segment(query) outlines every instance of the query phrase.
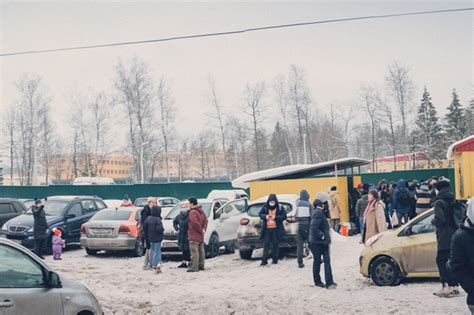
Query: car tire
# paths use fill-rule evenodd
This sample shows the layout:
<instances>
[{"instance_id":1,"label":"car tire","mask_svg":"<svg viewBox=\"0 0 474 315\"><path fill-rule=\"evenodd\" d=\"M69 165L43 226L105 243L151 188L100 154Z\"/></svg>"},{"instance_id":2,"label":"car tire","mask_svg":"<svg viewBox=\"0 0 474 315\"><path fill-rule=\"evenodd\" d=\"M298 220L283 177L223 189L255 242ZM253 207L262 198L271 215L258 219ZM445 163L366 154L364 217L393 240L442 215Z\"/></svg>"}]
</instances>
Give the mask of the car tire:
<instances>
[{"instance_id":1,"label":"car tire","mask_svg":"<svg viewBox=\"0 0 474 315\"><path fill-rule=\"evenodd\" d=\"M375 260L371 265L370 270L370 276L373 282L378 286L395 286L400 284L402 277L399 267L395 261L389 257L383 256L385 257L380 257Z\"/></svg>"},{"instance_id":2,"label":"car tire","mask_svg":"<svg viewBox=\"0 0 474 315\"><path fill-rule=\"evenodd\" d=\"M146 251L145 247L143 246L143 242L139 241L141 240L136 240L135 247L133 251L132 252L134 257L140 257L144 256L144 255Z\"/></svg>"},{"instance_id":3,"label":"car tire","mask_svg":"<svg viewBox=\"0 0 474 315\"><path fill-rule=\"evenodd\" d=\"M87 254L88 255L92 256L96 256L98 252L98 250L92 250L86 247L85 249Z\"/></svg>"},{"instance_id":4,"label":"car tire","mask_svg":"<svg viewBox=\"0 0 474 315\"><path fill-rule=\"evenodd\" d=\"M239 249L239 255L241 259L246 260L250 260L252 258L253 250L249 249L251 250L245 250Z\"/></svg>"},{"instance_id":5,"label":"car tire","mask_svg":"<svg viewBox=\"0 0 474 315\"><path fill-rule=\"evenodd\" d=\"M233 242L231 243L230 243L226 245L225 246L225 254L234 254L235 252L235 246Z\"/></svg>"},{"instance_id":6,"label":"car tire","mask_svg":"<svg viewBox=\"0 0 474 315\"><path fill-rule=\"evenodd\" d=\"M219 243L219 239L218 235L214 234L212 234L209 241L209 244L206 251L207 252L206 256L208 256L205 258L213 258L219 255L219 248L220 250Z\"/></svg>"}]
</instances>

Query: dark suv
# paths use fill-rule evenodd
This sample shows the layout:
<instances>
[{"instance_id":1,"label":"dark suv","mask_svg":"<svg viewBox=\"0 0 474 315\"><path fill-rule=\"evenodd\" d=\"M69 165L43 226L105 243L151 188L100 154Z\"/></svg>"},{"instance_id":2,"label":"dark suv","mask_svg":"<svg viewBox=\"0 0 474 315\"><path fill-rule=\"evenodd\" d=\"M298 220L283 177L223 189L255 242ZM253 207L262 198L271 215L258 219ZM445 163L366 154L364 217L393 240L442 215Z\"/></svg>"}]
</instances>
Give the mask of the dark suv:
<instances>
[{"instance_id":1,"label":"dark suv","mask_svg":"<svg viewBox=\"0 0 474 315\"><path fill-rule=\"evenodd\" d=\"M25 206L20 200L7 198L0 198L0 227L4 224L11 219L16 217L23 213L27 210Z\"/></svg>"},{"instance_id":2,"label":"dark suv","mask_svg":"<svg viewBox=\"0 0 474 315\"><path fill-rule=\"evenodd\" d=\"M62 237L66 240L66 244L76 243L80 243L80 228L82 224L86 222L98 211L107 207L100 198L89 196L55 196L49 197L44 209L46 214L46 218L48 223L48 241L46 250L51 250L52 229L56 227L62 231ZM33 229L34 220L30 209L27 212L10 220L3 225L2 230L3 234L9 239L29 248L34 248Z\"/></svg>"}]
</instances>

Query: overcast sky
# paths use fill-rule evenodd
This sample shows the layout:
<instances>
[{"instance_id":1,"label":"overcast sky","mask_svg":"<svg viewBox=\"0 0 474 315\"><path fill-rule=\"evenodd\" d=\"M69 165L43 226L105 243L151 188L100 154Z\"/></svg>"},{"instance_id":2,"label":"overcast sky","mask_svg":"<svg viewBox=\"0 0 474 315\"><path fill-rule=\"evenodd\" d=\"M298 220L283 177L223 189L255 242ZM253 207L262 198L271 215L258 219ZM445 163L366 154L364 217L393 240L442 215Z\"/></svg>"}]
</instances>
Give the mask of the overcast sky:
<instances>
[{"instance_id":1,"label":"overcast sky","mask_svg":"<svg viewBox=\"0 0 474 315\"><path fill-rule=\"evenodd\" d=\"M51 95L55 122L62 133L65 129L65 116L68 112L64 94L75 84L109 92L113 91L114 67L119 59L126 61L135 55L148 62L155 78L165 75L172 83L182 133L189 134L205 126L208 120L204 114L207 110L206 96L208 74L214 75L221 96L229 111L237 113L245 83L266 80L269 84L278 73L287 73L291 63L305 68L313 98L319 108L326 108L332 102L346 103L356 99L362 83L373 83L383 86L388 64L395 60L409 66L418 89L416 96L417 104L424 84L428 87L439 112L443 114L450 101L452 88L457 88L462 103L467 104L473 88L473 11L462 12L337 23L267 31L230 36L149 44L21 56L1 57L1 109L12 103L16 96L14 83L23 72L42 75ZM367 15L466 7L472 7L472 1L410 1L404 2L364 1L340 1L232 3L174 3L146 2L139 3L102 1L50 2L33 2L1 1L1 53L7 52L141 40L180 35L231 30L259 26Z\"/></svg>"}]
</instances>

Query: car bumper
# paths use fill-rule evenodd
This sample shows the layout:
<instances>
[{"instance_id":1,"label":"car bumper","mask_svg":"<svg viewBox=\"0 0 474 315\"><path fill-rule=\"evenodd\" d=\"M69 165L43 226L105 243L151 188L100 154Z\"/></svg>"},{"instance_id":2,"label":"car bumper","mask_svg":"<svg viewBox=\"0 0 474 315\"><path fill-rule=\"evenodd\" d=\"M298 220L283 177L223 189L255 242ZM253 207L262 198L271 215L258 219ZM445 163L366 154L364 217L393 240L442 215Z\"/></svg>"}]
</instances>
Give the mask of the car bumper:
<instances>
[{"instance_id":1,"label":"car bumper","mask_svg":"<svg viewBox=\"0 0 474 315\"><path fill-rule=\"evenodd\" d=\"M371 248L366 246L362 251L359 258L360 273L365 277L369 277L370 275L369 269L370 265L370 261L371 261L375 254L375 253Z\"/></svg>"},{"instance_id":2,"label":"car bumper","mask_svg":"<svg viewBox=\"0 0 474 315\"><path fill-rule=\"evenodd\" d=\"M135 249L136 243L136 238L131 236L120 236L116 238L89 238L81 236L80 242L81 246L86 247L93 250L131 250Z\"/></svg>"},{"instance_id":3,"label":"car bumper","mask_svg":"<svg viewBox=\"0 0 474 315\"><path fill-rule=\"evenodd\" d=\"M161 246L161 250L163 255L180 255L183 253L182 252L178 247L178 242L174 240L163 240Z\"/></svg>"},{"instance_id":4,"label":"car bumper","mask_svg":"<svg viewBox=\"0 0 474 315\"><path fill-rule=\"evenodd\" d=\"M251 250L263 248L263 242L260 238L259 236L250 236L248 237L240 237L237 242L238 244L239 249L244 250ZM280 248L296 248L297 246L297 236L295 235L285 235L280 242L279 245Z\"/></svg>"}]
</instances>

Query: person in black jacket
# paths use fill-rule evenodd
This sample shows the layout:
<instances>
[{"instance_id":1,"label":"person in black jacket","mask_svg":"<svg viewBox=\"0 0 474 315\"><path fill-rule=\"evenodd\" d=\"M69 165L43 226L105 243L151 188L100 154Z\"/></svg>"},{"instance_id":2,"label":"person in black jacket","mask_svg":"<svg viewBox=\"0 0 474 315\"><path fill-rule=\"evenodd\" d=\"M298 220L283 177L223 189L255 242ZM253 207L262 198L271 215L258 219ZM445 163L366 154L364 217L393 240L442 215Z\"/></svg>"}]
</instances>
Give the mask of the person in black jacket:
<instances>
[{"instance_id":1,"label":"person in black jacket","mask_svg":"<svg viewBox=\"0 0 474 315\"><path fill-rule=\"evenodd\" d=\"M142 242L143 242L145 249L146 249L143 269L146 270L151 269L151 254L150 245L146 240L145 231L144 229L147 218L151 215L151 209L152 207L157 205L157 201L156 198L152 197L148 197L147 202L147 206L146 204L140 213L140 223L138 231Z\"/></svg>"},{"instance_id":2,"label":"person in black jacket","mask_svg":"<svg viewBox=\"0 0 474 315\"><path fill-rule=\"evenodd\" d=\"M440 276L440 280L442 284L442 288L439 292L435 292L434 295L441 297L449 297L460 293L457 288L457 284L453 278L451 272L447 267L447 263L450 257L451 239L457 228L454 219L454 196L450 191L450 183L445 180L436 183L435 187L437 195L434 199L434 217L431 223L436 227L437 247L437 255L436 260Z\"/></svg>"},{"instance_id":3,"label":"person in black jacket","mask_svg":"<svg viewBox=\"0 0 474 315\"><path fill-rule=\"evenodd\" d=\"M459 282L462 287L467 293L467 302L470 312L474 315L474 198L471 198L467 212L467 217L461 226L453 235L451 244L450 261L450 266L454 279Z\"/></svg>"},{"instance_id":4,"label":"person in black jacket","mask_svg":"<svg viewBox=\"0 0 474 315\"><path fill-rule=\"evenodd\" d=\"M177 215L173 221L173 226L176 231L178 231L178 247L182 252L183 256L182 257L182 263L177 268L185 268L189 267L190 261L190 254L188 234L189 218L189 207L188 209L184 209Z\"/></svg>"},{"instance_id":5,"label":"person in black jacket","mask_svg":"<svg viewBox=\"0 0 474 315\"><path fill-rule=\"evenodd\" d=\"M278 264L279 248L279 243L284 235L285 233L283 222L287 217L286 213L279 205L277 197L275 194L270 194L267 201L260 211L259 216L262 222L261 235L261 239L263 239L264 245L263 255L261 264L262 266L267 265L267 263L270 247L272 244L272 264Z\"/></svg>"},{"instance_id":6,"label":"person in black jacket","mask_svg":"<svg viewBox=\"0 0 474 315\"><path fill-rule=\"evenodd\" d=\"M313 255L313 279L315 286L330 289L336 288L337 284L333 280L332 270L330 261L329 246L331 242L329 223L324 213L324 208L328 208L329 194L322 192L319 193L314 201L313 205L315 209L312 214L311 218L309 240L310 248ZM321 257L323 257L326 285L322 282L320 274Z\"/></svg>"},{"instance_id":7,"label":"person in black jacket","mask_svg":"<svg viewBox=\"0 0 474 315\"><path fill-rule=\"evenodd\" d=\"M48 226L44 209L44 205L42 204L41 200L35 200L35 204L33 205L31 209L34 219L33 233L34 241L34 250L37 256L42 259L46 259L43 257L43 251L46 243Z\"/></svg>"},{"instance_id":8,"label":"person in black jacket","mask_svg":"<svg viewBox=\"0 0 474 315\"><path fill-rule=\"evenodd\" d=\"M153 269L156 270L156 273L161 273L161 243L163 239L164 229L161 217L161 208L158 206L153 206L151 209L151 215L147 217L144 228L145 230L145 237L148 244L149 242L152 253L152 257L151 264Z\"/></svg>"}]
</instances>

